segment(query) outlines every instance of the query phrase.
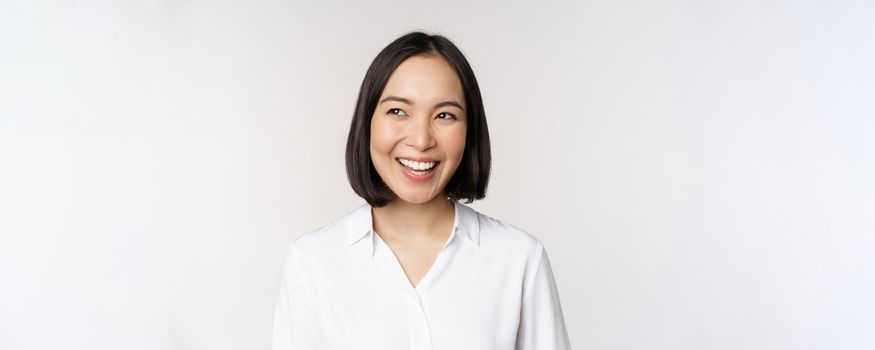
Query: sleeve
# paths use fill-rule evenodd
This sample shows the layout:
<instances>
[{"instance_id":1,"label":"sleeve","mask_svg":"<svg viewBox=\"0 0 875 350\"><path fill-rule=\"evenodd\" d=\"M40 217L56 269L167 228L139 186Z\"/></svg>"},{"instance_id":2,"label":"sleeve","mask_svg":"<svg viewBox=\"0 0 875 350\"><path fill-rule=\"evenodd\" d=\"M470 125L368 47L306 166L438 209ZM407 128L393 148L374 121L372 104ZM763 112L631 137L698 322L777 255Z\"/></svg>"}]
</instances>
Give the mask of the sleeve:
<instances>
[{"instance_id":1,"label":"sleeve","mask_svg":"<svg viewBox=\"0 0 875 350\"><path fill-rule=\"evenodd\" d=\"M524 283L520 322L517 335L516 350L569 350L571 347L567 332L561 307L557 288L547 253L541 242L538 240L534 261L534 266L530 268Z\"/></svg>"},{"instance_id":2,"label":"sleeve","mask_svg":"<svg viewBox=\"0 0 875 350\"><path fill-rule=\"evenodd\" d=\"M272 341L272 350L303 350L318 349L318 330L315 320L314 312L306 285L301 277L298 262L298 256L293 242L289 247L284 258L278 295L275 306Z\"/></svg>"}]
</instances>

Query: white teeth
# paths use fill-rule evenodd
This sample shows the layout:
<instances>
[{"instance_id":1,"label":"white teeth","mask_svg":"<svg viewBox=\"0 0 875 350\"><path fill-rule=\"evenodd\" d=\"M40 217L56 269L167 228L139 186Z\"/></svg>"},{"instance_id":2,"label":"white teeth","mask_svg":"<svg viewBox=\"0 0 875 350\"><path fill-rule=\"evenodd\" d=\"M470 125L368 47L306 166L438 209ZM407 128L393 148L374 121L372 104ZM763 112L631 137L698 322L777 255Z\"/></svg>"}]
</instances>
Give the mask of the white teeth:
<instances>
[{"instance_id":1,"label":"white teeth","mask_svg":"<svg viewBox=\"0 0 875 350\"><path fill-rule=\"evenodd\" d=\"M420 162L404 159L400 159L399 157L399 161L404 165L410 168L417 170L427 170L432 168L437 163L435 162Z\"/></svg>"}]
</instances>

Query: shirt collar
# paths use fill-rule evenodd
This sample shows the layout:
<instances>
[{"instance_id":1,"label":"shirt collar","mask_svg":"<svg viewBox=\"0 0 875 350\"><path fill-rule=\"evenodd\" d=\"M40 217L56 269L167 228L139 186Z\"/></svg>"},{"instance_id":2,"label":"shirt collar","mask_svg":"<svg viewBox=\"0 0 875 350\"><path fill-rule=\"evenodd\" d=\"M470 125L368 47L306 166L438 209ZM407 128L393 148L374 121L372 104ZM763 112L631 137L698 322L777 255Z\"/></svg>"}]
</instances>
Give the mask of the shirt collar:
<instances>
[{"instance_id":1,"label":"shirt collar","mask_svg":"<svg viewBox=\"0 0 875 350\"><path fill-rule=\"evenodd\" d=\"M346 221L345 232L345 243L350 246L360 241L367 236L373 231L372 208L370 204L364 203L349 213ZM478 213L472 208L453 199L455 213L454 217L453 232L465 237L476 246L479 246L480 240L480 227L478 217Z\"/></svg>"}]
</instances>

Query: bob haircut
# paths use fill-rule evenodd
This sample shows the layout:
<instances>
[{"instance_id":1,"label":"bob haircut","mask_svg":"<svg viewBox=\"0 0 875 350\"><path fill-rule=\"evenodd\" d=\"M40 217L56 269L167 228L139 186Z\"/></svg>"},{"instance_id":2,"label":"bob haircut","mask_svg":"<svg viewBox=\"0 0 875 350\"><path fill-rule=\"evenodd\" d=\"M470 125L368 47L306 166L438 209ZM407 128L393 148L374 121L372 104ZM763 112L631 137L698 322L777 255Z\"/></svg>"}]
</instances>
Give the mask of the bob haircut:
<instances>
[{"instance_id":1,"label":"bob haircut","mask_svg":"<svg viewBox=\"0 0 875 350\"><path fill-rule=\"evenodd\" d=\"M491 164L490 143L485 112L479 87L471 66L458 48L444 36L428 34L418 31L405 34L393 41L378 54L371 64L362 82L351 124L346 146L346 164L347 176L353 190L373 207L383 207L396 196L380 177L373 164L370 154L371 121L380 97L392 72L406 59L418 55L440 55L453 67L461 83L465 98L467 127L465 148L459 166L444 188L444 195L451 200L465 199L470 204L476 199L484 198L488 183Z\"/></svg>"}]
</instances>

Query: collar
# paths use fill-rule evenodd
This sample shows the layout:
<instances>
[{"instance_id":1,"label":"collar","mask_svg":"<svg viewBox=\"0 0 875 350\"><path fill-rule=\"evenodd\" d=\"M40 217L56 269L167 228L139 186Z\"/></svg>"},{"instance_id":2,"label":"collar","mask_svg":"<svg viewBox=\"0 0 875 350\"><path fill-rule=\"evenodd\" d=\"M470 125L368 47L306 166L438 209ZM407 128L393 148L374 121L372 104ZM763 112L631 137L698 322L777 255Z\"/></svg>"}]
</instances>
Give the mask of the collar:
<instances>
[{"instance_id":1,"label":"collar","mask_svg":"<svg viewBox=\"0 0 875 350\"><path fill-rule=\"evenodd\" d=\"M370 235L373 231L372 208L370 204L364 203L348 213L344 224L345 242L348 247L360 241L365 237ZM455 211L453 229L452 234L457 234L466 237L468 241L479 247L480 239L480 227L478 213L472 208L456 200L452 200Z\"/></svg>"}]
</instances>

